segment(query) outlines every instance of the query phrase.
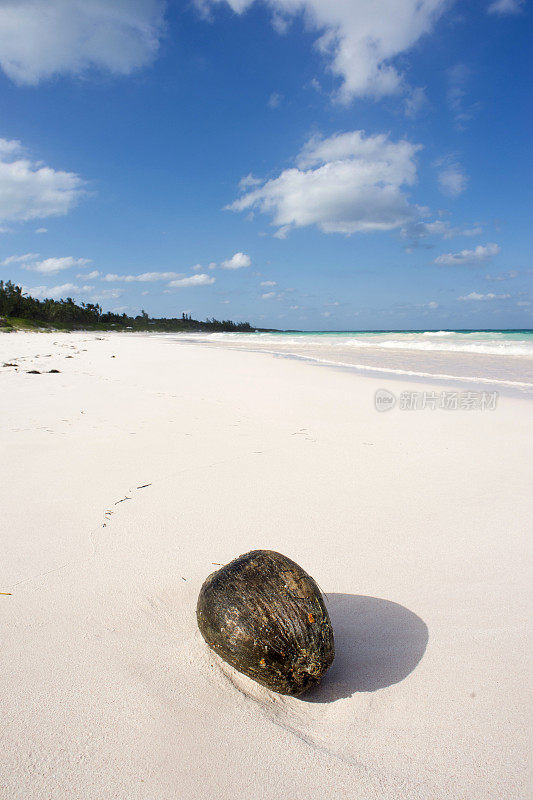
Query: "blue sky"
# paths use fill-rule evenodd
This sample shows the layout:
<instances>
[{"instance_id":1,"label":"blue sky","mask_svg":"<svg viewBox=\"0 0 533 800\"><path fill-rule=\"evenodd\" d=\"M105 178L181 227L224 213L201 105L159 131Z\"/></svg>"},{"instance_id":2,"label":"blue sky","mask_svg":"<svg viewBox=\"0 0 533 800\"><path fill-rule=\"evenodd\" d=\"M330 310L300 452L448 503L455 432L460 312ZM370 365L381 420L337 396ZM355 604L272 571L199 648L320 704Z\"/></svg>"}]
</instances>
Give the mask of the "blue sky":
<instances>
[{"instance_id":1,"label":"blue sky","mask_svg":"<svg viewBox=\"0 0 533 800\"><path fill-rule=\"evenodd\" d=\"M531 9L520 0L381 0L204 0L197 2L147 0L1 0L0 5L0 277L15 280L36 296L69 296L135 315L142 307L152 315L244 319L263 327L314 329L532 327L531 186Z\"/></svg>"}]
</instances>

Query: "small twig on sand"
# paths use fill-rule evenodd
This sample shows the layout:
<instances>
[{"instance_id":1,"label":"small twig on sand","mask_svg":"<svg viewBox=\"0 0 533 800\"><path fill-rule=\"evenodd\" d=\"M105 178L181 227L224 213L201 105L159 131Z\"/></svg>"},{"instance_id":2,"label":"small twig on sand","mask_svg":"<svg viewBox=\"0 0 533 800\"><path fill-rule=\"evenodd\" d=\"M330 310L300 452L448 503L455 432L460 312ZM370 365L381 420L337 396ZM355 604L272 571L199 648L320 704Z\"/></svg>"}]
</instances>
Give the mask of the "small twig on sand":
<instances>
[{"instance_id":1,"label":"small twig on sand","mask_svg":"<svg viewBox=\"0 0 533 800\"><path fill-rule=\"evenodd\" d=\"M152 485L150 482L149 484L141 485L143 486L138 486L137 489L141 489L146 488Z\"/></svg>"},{"instance_id":2,"label":"small twig on sand","mask_svg":"<svg viewBox=\"0 0 533 800\"><path fill-rule=\"evenodd\" d=\"M12 594L13 593L4 592L0 592L0 595L7 596L11 596Z\"/></svg>"},{"instance_id":3,"label":"small twig on sand","mask_svg":"<svg viewBox=\"0 0 533 800\"><path fill-rule=\"evenodd\" d=\"M126 497L122 499L116 502L115 501L115 506L116 505L123 502L127 500L131 500L133 498L129 497Z\"/></svg>"}]
</instances>

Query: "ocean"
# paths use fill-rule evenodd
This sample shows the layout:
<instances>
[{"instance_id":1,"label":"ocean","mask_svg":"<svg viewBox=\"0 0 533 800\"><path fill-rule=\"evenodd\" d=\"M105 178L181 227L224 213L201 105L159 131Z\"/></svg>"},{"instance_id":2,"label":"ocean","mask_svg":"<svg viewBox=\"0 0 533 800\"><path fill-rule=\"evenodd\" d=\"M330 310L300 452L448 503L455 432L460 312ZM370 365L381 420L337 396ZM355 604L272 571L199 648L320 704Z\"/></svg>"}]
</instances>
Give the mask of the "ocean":
<instances>
[{"instance_id":1,"label":"ocean","mask_svg":"<svg viewBox=\"0 0 533 800\"><path fill-rule=\"evenodd\" d=\"M497 387L511 387L525 394L533 394L533 329L520 330L467 330L343 331L224 333L168 334L181 341L200 342L210 345L265 352L277 355L304 359L327 365L349 368L368 373L381 373L385 376L403 378L433 378L440 381L453 381L476 384L493 384Z\"/></svg>"}]
</instances>

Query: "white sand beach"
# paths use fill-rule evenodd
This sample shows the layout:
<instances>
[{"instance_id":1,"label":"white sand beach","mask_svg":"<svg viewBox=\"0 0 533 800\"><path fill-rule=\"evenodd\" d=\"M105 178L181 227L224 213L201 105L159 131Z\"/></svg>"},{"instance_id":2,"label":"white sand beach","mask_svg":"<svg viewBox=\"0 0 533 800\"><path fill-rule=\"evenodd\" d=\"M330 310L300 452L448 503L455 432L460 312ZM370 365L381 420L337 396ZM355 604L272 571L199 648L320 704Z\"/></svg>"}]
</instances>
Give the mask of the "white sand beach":
<instances>
[{"instance_id":1,"label":"white sand beach","mask_svg":"<svg viewBox=\"0 0 533 800\"><path fill-rule=\"evenodd\" d=\"M531 476L531 399L502 393L494 410L375 410L376 389L442 392L444 385L367 376L267 354L187 343L155 335L20 332L0 335L1 478L3 523L0 593L1 628L0 669L0 797L4 800L233 800L297 798L308 800L523 800L530 794L528 735L532 719L529 695ZM199 589L207 575L243 552L260 548L279 550L310 572L325 594L336 636L336 659L319 689L293 699L271 693L225 666L206 646L196 626L195 609Z\"/></svg>"}]
</instances>

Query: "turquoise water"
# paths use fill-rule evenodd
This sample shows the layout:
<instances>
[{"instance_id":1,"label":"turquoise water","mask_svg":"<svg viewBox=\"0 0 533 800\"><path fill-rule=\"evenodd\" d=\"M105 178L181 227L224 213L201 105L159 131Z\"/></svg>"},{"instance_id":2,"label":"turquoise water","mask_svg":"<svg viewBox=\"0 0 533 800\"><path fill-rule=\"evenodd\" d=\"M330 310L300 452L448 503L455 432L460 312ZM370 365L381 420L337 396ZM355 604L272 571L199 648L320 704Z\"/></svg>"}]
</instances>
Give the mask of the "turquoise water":
<instances>
[{"instance_id":1,"label":"turquoise water","mask_svg":"<svg viewBox=\"0 0 533 800\"><path fill-rule=\"evenodd\" d=\"M339 332L323 331L298 332L212 333L170 335L172 339L234 349L251 350L313 361L317 363L350 368L370 374L380 373L397 378L434 378L439 380L489 384L512 387L528 394L533 394L533 329L518 330L466 330L346 331Z\"/></svg>"},{"instance_id":2,"label":"turquoise water","mask_svg":"<svg viewBox=\"0 0 533 800\"><path fill-rule=\"evenodd\" d=\"M478 331L454 330L426 331L422 330L390 331L342 331L338 332L324 331L297 332L291 331L244 334L214 334L222 339L229 337L241 337L250 342L259 336L263 342L271 341L286 342L314 342L320 346L343 346L359 348L400 349L427 351L482 353L496 355L533 355L533 329L524 330L488 330Z\"/></svg>"}]
</instances>

